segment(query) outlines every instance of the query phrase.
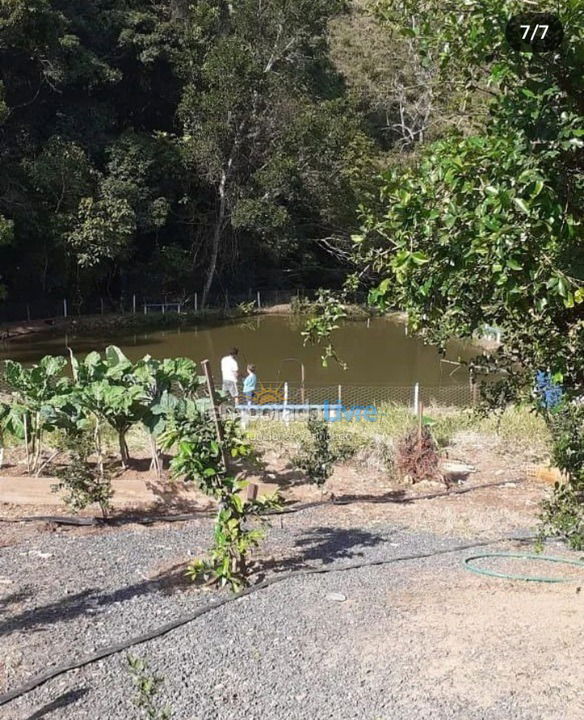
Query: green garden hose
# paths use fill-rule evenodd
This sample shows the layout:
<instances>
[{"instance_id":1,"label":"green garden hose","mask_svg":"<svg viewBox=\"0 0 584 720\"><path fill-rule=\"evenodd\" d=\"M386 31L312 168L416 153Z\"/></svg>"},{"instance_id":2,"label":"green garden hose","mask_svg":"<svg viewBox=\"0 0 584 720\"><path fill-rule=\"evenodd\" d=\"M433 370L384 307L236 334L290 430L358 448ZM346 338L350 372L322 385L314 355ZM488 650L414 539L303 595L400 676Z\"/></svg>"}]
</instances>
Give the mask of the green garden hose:
<instances>
[{"instance_id":1,"label":"green garden hose","mask_svg":"<svg viewBox=\"0 0 584 720\"><path fill-rule=\"evenodd\" d=\"M474 566L470 563L475 560L493 558L511 558L525 560L532 560L566 564L583 568L584 570L584 562L558 557L534 554L506 553L487 553L476 555L466 558L463 562L465 567L472 572L477 574L512 580L551 583L559 583L584 581L584 575L580 578L560 578L520 575L514 575Z\"/></svg>"}]
</instances>

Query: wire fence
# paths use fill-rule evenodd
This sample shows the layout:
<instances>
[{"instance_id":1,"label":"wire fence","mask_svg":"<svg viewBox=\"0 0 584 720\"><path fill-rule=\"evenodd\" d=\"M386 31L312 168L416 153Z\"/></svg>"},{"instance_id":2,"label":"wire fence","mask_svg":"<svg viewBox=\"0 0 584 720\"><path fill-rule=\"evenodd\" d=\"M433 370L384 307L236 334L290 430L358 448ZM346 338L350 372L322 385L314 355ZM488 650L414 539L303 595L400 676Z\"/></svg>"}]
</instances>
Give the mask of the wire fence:
<instances>
[{"instance_id":1,"label":"wire fence","mask_svg":"<svg viewBox=\"0 0 584 720\"><path fill-rule=\"evenodd\" d=\"M29 322L54 318L104 314L183 313L198 312L202 310L202 293L195 292L179 297L171 295L152 296L144 294L135 294L122 298L96 297L77 302L67 297L58 298L50 297L34 300L10 300L0 301L0 322ZM224 291L210 293L204 308L212 310L231 310L244 303L252 303L257 309L262 309L290 303L303 299L314 300L317 296L319 291L315 289L256 289L250 288L245 291L235 292ZM366 299L364 294L355 296L354 302L362 302Z\"/></svg>"},{"instance_id":2,"label":"wire fence","mask_svg":"<svg viewBox=\"0 0 584 720\"><path fill-rule=\"evenodd\" d=\"M292 405L303 406L307 405L320 406L325 404L347 407L363 407L390 404L417 409L420 402L426 407L457 408L470 408L476 406L480 397L480 389L478 384L439 385L425 385L418 383L403 386L350 384L328 385L320 385L284 382L266 382L258 387L254 401L255 405Z\"/></svg>"}]
</instances>

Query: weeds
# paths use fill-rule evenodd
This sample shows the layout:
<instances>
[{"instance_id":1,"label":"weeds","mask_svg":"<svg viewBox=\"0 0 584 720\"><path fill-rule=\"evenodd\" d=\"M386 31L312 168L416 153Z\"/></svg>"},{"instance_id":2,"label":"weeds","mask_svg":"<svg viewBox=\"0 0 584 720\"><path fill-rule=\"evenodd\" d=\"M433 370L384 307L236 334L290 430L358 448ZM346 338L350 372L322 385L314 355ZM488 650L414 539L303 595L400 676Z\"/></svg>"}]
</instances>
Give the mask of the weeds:
<instances>
[{"instance_id":1,"label":"weeds","mask_svg":"<svg viewBox=\"0 0 584 720\"><path fill-rule=\"evenodd\" d=\"M134 700L135 705L141 710L141 714L149 720L170 720L172 716L172 712L168 707L160 708L157 696L164 679L150 672L148 665L143 659L128 654L127 659L130 673L133 679L137 694Z\"/></svg>"}]
</instances>

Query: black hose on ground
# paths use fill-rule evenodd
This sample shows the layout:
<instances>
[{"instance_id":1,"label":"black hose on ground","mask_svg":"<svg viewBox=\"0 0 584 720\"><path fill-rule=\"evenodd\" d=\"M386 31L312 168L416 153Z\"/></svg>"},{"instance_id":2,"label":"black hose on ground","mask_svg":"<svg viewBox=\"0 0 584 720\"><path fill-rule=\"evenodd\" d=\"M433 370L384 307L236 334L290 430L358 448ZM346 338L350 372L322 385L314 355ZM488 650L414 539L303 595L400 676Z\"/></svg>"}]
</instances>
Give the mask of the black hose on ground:
<instances>
[{"instance_id":1,"label":"black hose on ground","mask_svg":"<svg viewBox=\"0 0 584 720\"><path fill-rule=\"evenodd\" d=\"M360 562L336 567L312 568L274 576L244 590L239 593L222 598L166 624L123 642L107 646L80 659L60 665L31 679L20 687L0 696L0 707L68 672L85 667L93 663L162 636L203 616L212 611L246 596L256 593L273 585L293 578L359 569L433 557L491 545L507 541L517 541L524 542L533 540L535 536L523 537L510 536L488 541L462 545L442 550L396 557L381 560Z\"/></svg>"},{"instance_id":2,"label":"black hose on ground","mask_svg":"<svg viewBox=\"0 0 584 720\"><path fill-rule=\"evenodd\" d=\"M215 517L213 512L201 511L196 513L169 515L132 516L108 518L55 516L26 516L19 518L0 518L0 522L7 523L42 522L75 526L114 526L137 523L146 525L165 522L184 522L205 517ZM322 506L344 506L361 503L368 504L407 504L422 500L432 499L467 493L477 490L508 485L510 481L506 480L495 483L490 483L453 489L442 492L420 495L413 495L390 497L383 496L364 498L352 497L303 503L275 511L270 511L265 515L278 515L291 514Z\"/></svg>"}]
</instances>

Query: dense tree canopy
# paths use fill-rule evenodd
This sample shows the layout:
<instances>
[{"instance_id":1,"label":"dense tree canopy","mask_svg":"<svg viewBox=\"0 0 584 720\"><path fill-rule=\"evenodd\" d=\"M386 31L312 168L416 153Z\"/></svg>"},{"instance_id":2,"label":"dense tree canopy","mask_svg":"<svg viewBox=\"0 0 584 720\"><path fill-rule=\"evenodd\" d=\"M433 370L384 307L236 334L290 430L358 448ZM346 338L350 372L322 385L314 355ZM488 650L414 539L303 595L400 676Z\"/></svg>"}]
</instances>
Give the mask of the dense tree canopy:
<instances>
[{"instance_id":1,"label":"dense tree canopy","mask_svg":"<svg viewBox=\"0 0 584 720\"><path fill-rule=\"evenodd\" d=\"M514 0L467 0L462 4L431 0L381 0L376 4L384 22L417 40L421 57L432 60L444 80L457 89L452 94L466 99L460 111L469 119L463 131L451 129L439 139L424 146L411 163L392 166L380 179L378 195L364 207L362 232L354 237L354 259L360 277L374 285L369 298L378 307L396 306L407 311L412 328L439 343L453 336L470 336L487 324L503 329L503 346L478 360L479 370L495 370L500 379L483 387L488 400L503 406L510 401L528 397L548 421L553 437L553 460L570 481L556 487L553 498L544 504L544 532L565 536L575 548L584 548L584 213L582 203L584 184L584 7L580 0L563 0L557 11L564 28L563 40L557 47L540 54L527 47L514 48L506 41L506 24L512 16L525 11L525 4ZM323 313L312 321L311 334L317 338L327 334L327 316ZM529 3L529 11L548 10L544 3ZM489 96L487 104L476 97Z\"/></svg>"},{"instance_id":2,"label":"dense tree canopy","mask_svg":"<svg viewBox=\"0 0 584 720\"><path fill-rule=\"evenodd\" d=\"M371 178L376 139L347 90L341 71L331 62L329 21L343 18L348 6L341 0L257 0L227 1L143 0L2 0L0 11L0 288L13 300L67 295L79 305L96 293L117 298L132 292L186 294L261 286L336 284L339 277L319 241L350 234L357 223L357 193Z\"/></svg>"},{"instance_id":3,"label":"dense tree canopy","mask_svg":"<svg viewBox=\"0 0 584 720\"><path fill-rule=\"evenodd\" d=\"M486 324L500 326L505 332L505 345L493 360L520 383L519 373L529 381L537 369L550 370L575 394L584 390L584 238L582 198L584 184L584 10L580 2L566 2L560 15L567 32L558 50L543 54L514 51L505 40L506 21L523 6L512 0L467 1L462 9L432 0L423 3L403 1L377 3L385 21L419 38L421 51L438 59L442 74L472 95L488 92L491 97L483 114L463 132L451 132L423 148L418 159L409 167L393 167L383 175L377 200L364 212L364 230L356 239L355 261L363 272L382 278L372 297L379 305L394 304L409 312L412 325L433 338L470 335Z\"/></svg>"}]
</instances>

